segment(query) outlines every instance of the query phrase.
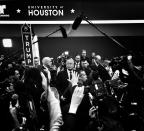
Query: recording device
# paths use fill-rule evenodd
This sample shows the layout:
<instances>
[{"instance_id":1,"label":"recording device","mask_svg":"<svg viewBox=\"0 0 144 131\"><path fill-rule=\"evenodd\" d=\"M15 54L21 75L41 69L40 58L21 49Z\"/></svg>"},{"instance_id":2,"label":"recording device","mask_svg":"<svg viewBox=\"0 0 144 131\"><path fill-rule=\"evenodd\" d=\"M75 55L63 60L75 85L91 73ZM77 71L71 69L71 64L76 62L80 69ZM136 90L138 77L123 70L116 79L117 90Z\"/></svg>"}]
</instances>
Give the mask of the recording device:
<instances>
[{"instance_id":1,"label":"recording device","mask_svg":"<svg viewBox=\"0 0 144 131\"><path fill-rule=\"evenodd\" d=\"M100 80L99 79L97 80L93 83L89 85L84 86L84 95L85 94L91 93L93 97L94 96L95 98L99 98L102 97L109 94L108 93L108 92L106 88L104 83ZM83 86L81 83L78 83L79 88L80 87Z\"/></svg>"},{"instance_id":2,"label":"recording device","mask_svg":"<svg viewBox=\"0 0 144 131\"><path fill-rule=\"evenodd\" d=\"M66 51L61 54L63 55L61 55L56 59L67 58L69 55L69 51Z\"/></svg>"},{"instance_id":3,"label":"recording device","mask_svg":"<svg viewBox=\"0 0 144 131\"><path fill-rule=\"evenodd\" d=\"M135 55L132 55L132 59L131 57L132 62L135 66L139 66L144 65L144 55L140 53L139 53Z\"/></svg>"},{"instance_id":4,"label":"recording device","mask_svg":"<svg viewBox=\"0 0 144 131\"><path fill-rule=\"evenodd\" d=\"M68 53L70 52L66 51L64 52L65 56L68 56L70 54Z\"/></svg>"},{"instance_id":5,"label":"recording device","mask_svg":"<svg viewBox=\"0 0 144 131\"><path fill-rule=\"evenodd\" d=\"M64 53L65 56L68 56L69 54L68 50L67 52L66 50Z\"/></svg>"},{"instance_id":6,"label":"recording device","mask_svg":"<svg viewBox=\"0 0 144 131\"><path fill-rule=\"evenodd\" d=\"M128 56L121 56L119 57L114 57L109 64L109 66L111 66L113 70L118 70L122 68L128 68L127 57Z\"/></svg>"},{"instance_id":7,"label":"recording device","mask_svg":"<svg viewBox=\"0 0 144 131\"><path fill-rule=\"evenodd\" d=\"M138 55L124 55L126 56L114 57L109 64L109 66L110 66L115 69L127 68L125 69L129 68L128 63L128 61L131 61L133 65L138 66L144 65L144 56L142 55L136 56Z\"/></svg>"},{"instance_id":8,"label":"recording device","mask_svg":"<svg viewBox=\"0 0 144 131\"><path fill-rule=\"evenodd\" d=\"M65 65L66 61L69 57L69 51L66 51L62 53L63 54L58 57L57 58L57 62L63 66Z\"/></svg>"},{"instance_id":9,"label":"recording device","mask_svg":"<svg viewBox=\"0 0 144 131\"><path fill-rule=\"evenodd\" d=\"M61 25L60 28L63 38L67 38L67 34L65 28L64 29Z\"/></svg>"},{"instance_id":10,"label":"recording device","mask_svg":"<svg viewBox=\"0 0 144 131\"><path fill-rule=\"evenodd\" d=\"M84 94L88 94L90 91L90 86L85 86L84 89Z\"/></svg>"},{"instance_id":11,"label":"recording device","mask_svg":"<svg viewBox=\"0 0 144 131\"><path fill-rule=\"evenodd\" d=\"M80 16L76 17L76 18L72 26L72 29L75 30L78 28L82 21L83 15L81 14Z\"/></svg>"}]
</instances>

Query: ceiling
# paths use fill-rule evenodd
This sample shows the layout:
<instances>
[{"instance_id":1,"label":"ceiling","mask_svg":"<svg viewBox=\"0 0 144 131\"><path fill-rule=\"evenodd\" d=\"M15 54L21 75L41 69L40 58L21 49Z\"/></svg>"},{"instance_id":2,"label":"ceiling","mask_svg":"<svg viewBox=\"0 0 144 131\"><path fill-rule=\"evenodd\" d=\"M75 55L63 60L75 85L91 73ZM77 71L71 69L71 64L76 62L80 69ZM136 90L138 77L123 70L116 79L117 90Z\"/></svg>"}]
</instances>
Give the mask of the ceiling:
<instances>
[{"instance_id":1,"label":"ceiling","mask_svg":"<svg viewBox=\"0 0 144 131\"><path fill-rule=\"evenodd\" d=\"M23 23L28 20L26 19L32 20L39 21L50 21L50 19L63 21L64 20L69 20L74 21L74 20L78 15L80 13L84 11L84 15L85 15L91 20L98 20L96 21L103 20L143 20L143 23L139 24L98 24L96 25L99 29L105 33L110 36L144 36L144 14L143 16L144 8L144 1L142 0L74 0L76 1L68 0L42 0L41 2L34 0L28 0L23 1L15 0L0 0L1 1L6 2L11 4L7 6L7 11L11 12L6 12L9 13L13 13L10 18L5 20L11 20L9 24L5 24L5 22L0 21L0 33L0 37L21 37L21 24L14 24L13 22L19 19L23 21ZM28 18L26 14L27 14L27 10L22 11L24 10L22 9L27 9L27 6L30 5L39 5L44 2L48 3L43 5L49 5L50 1L52 3L57 3L61 2L60 4L64 5L64 9L65 13L63 17L54 17L56 18L45 16L47 17L32 17ZM81 24L77 30L72 30L71 25L72 24L63 24L62 26L65 28L67 33L69 37L88 37L103 36L98 30L87 24ZM48 35L59 28L60 23L54 24L43 24L39 22L39 24L33 24L32 26L35 33L38 37L44 37ZM18 7L20 8L21 7L22 13L22 14L17 15L15 10L10 11L12 10L10 9L17 9ZM52 37L61 37L61 33L60 31L58 32L53 34ZM70 8L74 8L76 13L72 14L70 14ZM28 5L21 6L24 2L28 1ZM35 2L35 4L30 4L31 1ZM17 5L16 3L12 1L17 1Z\"/></svg>"},{"instance_id":2,"label":"ceiling","mask_svg":"<svg viewBox=\"0 0 144 131\"><path fill-rule=\"evenodd\" d=\"M73 48L73 40L77 44L76 42L82 44L86 42L89 43L86 48L92 48L89 44L91 43L95 44L95 42L103 42L103 40L98 40L95 37L100 37L104 35L98 31L98 30L87 23L85 24L81 24L77 30L72 30L72 24L76 17L84 11L84 15L88 17L88 19L97 21L102 20L143 20L143 22L135 24L135 23L128 24L124 23L122 24L118 23L112 24L96 24L94 25L104 33L109 36L133 36L127 40L127 37L123 40L121 40L121 43L131 43L127 46L134 49L138 48L142 50L141 46L144 40L144 1L142 0L72 0L35 0L0 0L0 5L5 2L10 3L7 7L6 13L10 14L11 17L7 19L5 17L4 20L5 21L10 21L8 25L1 19L0 22L0 53L2 53L3 49L1 45L2 44L1 39L4 38L8 38L19 37L18 40L15 50L17 50L20 48L18 45L21 40L21 30L22 24L16 21L23 21L23 24L28 21L41 21L37 24L32 24L33 32L39 37L45 37L54 32L58 29L60 25L64 27L68 35L69 39L65 39L65 43L64 47L70 48L67 43L71 42L71 48ZM27 6L33 1L35 5L41 5L45 1L47 6L49 2L57 2L55 3L61 2L60 4L64 5L64 9L65 13L63 17L52 17L48 16L42 17L27 17ZM70 24L63 24L59 23L55 24L42 24L41 20L42 21L52 21L50 20L63 21L68 21L69 20L73 22ZM54 39L56 38L52 38L48 41L55 43L50 46L47 44L48 48L59 42L61 40L62 44L64 41L60 38ZM107 45L109 49L109 45L111 42L108 45L106 40L103 47L100 43L98 48L96 43L96 48L105 52L106 48L104 47ZM62 37L61 31L59 31L48 37ZM15 10L18 8L22 10L22 14L17 14ZM73 7L77 13L71 15L70 11ZM105 55L112 53L111 48ZM48 49L52 51L52 55L57 52L52 50L53 49ZM43 43L47 43L47 40L41 42ZM28 4L23 4L23 2L28 2ZM86 38L84 37L92 37L94 38ZM118 50L114 50L116 54ZM134 36L138 36L138 38L133 37ZM18 24L14 24L15 21ZM70 37L76 37L72 39ZM83 37L81 38L75 38L77 37ZM117 45L111 44L113 45L117 47ZM44 48L45 50L45 45Z\"/></svg>"},{"instance_id":3,"label":"ceiling","mask_svg":"<svg viewBox=\"0 0 144 131\"><path fill-rule=\"evenodd\" d=\"M101 31L102 31L108 35L111 36L144 36L144 24L99 24L94 26L98 27ZM73 30L71 24L64 24L66 25L62 25L66 30L68 36L71 37L88 37L103 36L99 31L90 25L88 24L81 24L78 28L77 30ZM21 37L21 26L23 25L17 24L0 24L0 37ZM35 34L39 37L44 37L48 35L58 29L59 29L60 24L54 24L56 25L48 24L32 24L33 29ZM61 32L59 31L55 33L50 37L61 37Z\"/></svg>"}]
</instances>

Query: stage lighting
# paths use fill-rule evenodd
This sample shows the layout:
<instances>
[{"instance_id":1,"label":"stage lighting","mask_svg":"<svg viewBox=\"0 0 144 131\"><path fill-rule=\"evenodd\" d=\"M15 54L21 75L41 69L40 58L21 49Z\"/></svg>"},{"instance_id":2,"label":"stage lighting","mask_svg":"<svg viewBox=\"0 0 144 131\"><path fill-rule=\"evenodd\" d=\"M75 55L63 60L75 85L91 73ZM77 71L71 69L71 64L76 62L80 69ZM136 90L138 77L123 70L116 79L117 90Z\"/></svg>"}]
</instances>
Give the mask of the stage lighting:
<instances>
[{"instance_id":1,"label":"stage lighting","mask_svg":"<svg viewBox=\"0 0 144 131\"><path fill-rule=\"evenodd\" d=\"M3 47L10 48L12 47L12 40L10 39L4 39L2 40L3 44Z\"/></svg>"}]
</instances>

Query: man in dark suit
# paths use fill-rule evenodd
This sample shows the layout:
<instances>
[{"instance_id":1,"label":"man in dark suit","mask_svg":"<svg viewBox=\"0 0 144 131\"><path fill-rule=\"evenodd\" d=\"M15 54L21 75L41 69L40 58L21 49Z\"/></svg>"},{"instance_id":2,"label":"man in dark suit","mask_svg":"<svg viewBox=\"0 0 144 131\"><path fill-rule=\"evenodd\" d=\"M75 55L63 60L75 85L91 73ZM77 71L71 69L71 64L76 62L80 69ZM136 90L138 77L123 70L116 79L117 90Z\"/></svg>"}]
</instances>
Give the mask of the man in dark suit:
<instances>
[{"instance_id":1,"label":"man in dark suit","mask_svg":"<svg viewBox=\"0 0 144 131\"><path fill-rule=\"evenodd\" d=\"M94 62L96 56L95 52L92 52L90 57L89 58L90 63L88 64L92 65Z\"/></svg>"},{"instance_id":2,"label":"man in dark suit","mask_svg":"<svg viewBox=\"0 0 144 131\"><path fill-rule=\"evenodd\" d=\"M81 60L81 66L80 70L84 70L85 71L87 76L89 77L90 74L92 70L91 69L87 60L83 60L82 62Z\"/></svg>"},{"instance_id":3,"label":"man in dark suit","mask_svg":"<svg viewBox=\"0 0 144 131\"><path fill-rule=\"evenodd\" d=\"M75 60L74 67L77 72L79 72L81 67L81 57L78 53L75 57Z\"/></svg>"},{"instance_id":4,"label":"man in dark suit","mask_svg":"<svg viewBox=\"0 0 144 131\"><path fill-rule=\"evenodd\" d=\"M62 71L59 72L57 76L57 77L56 81L57 79L56 86L59 92L61 98L63 99L64 95L67 93L68 89L66 88L68 88L70 83L69 83L68 79L72 79L72 74L74 71L74 60L71 58L70 58L66 60L66 69Z\"/></svg>"},{"instance_id":5,"label":"man in dark suit","mask_svg":"<svg viewBox=\"0 0 144 131\"><path fill-rule=\"evenodd\" d=\"M75 71L74 70L74 60L72 58L68 58L66 61L66 69L63 69L65 70L59 72L57 76L56 83L56 87L59 93L60 98L60 102L63 116L64 119L65 117L65 116L69 108L69 106L71 99L72 93L74 88L74 84L73 86L69 81L75 76L73 75Z\"/></svg>"},{"instance_id":6,"label":"man in dark suit","mask_svg":"<svg viewBox=\"0 0 144 131\"><path fill-rule=\"evenodd\" d=\"M83 61L87 60L87 61L90 65L90 61L88 56L87 58L87 54L86 50L82 50L81 57L81 61Z\"/></svg>"}]
</instances>

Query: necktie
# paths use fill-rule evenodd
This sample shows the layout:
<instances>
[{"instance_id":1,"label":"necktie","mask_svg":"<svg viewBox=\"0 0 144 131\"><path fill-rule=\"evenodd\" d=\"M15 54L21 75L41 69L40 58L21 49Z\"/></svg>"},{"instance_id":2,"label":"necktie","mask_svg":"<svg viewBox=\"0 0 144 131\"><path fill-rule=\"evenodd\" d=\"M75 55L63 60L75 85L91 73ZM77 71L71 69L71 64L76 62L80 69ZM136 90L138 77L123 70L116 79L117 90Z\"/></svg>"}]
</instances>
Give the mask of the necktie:
<instances>
[{"instance_id":1,"label":"necktie","mask_svg":"<svg viewBox=\"0 0 144 131\"><path fill-rule=\"evenodd\" d=\"M77 63L76 67L79 68L79 63Z\"/></svg>"},{"instance_id":2,"label":"necktie","mask_svg":"<svg viewBox=\"0 0 144 131\"><path fill-rule=\"evenodd\" d=\"M72 78L72 70L70 70L70 81Z\"/></svg>"}]
</instances>

